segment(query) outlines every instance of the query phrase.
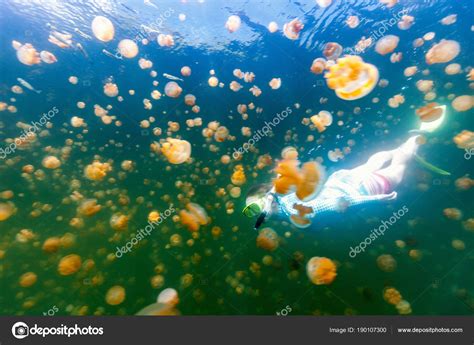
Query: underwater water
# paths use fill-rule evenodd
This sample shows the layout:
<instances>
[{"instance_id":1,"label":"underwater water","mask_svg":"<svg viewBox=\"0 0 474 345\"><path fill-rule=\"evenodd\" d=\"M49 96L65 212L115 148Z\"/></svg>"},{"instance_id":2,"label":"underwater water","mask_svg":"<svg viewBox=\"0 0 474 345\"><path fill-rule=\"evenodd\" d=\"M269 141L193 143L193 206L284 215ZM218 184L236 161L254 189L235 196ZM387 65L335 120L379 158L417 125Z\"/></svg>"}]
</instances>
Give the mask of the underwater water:
<instances>
[{"instance_id":1,"label":"underwater water","mask_svg":"<svg viewBox=\"0 0 474 345\"><path fill-rule=\"evenodd\" d=\"M435 315L474 314L474 232L471 152L474 146L473 134L472 5L467 1L335 1L323 8L324 1L193 1L98 1L0 0L0 194L0 314L10 315L132 315L156 301L163 289L174 288L180 300L155 306L164 314L200 315L205 314L230 315L267 314L294 315L395 314ZM446 106L446 119L441 128L426 137L417 154L452 175L439 175L410 160L394 201L362 205L314 216L308 228L297 228L284 214L275 212L261 227L275 230L258 243L254 219L243 216L247 191L256 184L271 183L285 147L296 148L299 162L319 161L325 177L341 169L351 169L366 162L373 153L398 148L421 123L415 111L431 102ZM355 55L378 69L379 80L365 80L374 88L355 101L340 98L328 85L327 72L311 73L312 60L325 57L324 50L328 42L335 42L343 47L341 55ZM338 275L314 285L307 273L307 264L312 257L328 258ZM426 53L443 39L458 42L461 51L448 62L426 63ZM354 258L349 252L400 209L402 215ZM376 42L389 34L400 38L396 47L383 55L376 51ZM330 113L334 121L320 131L310 118L323 110ZM161 220L148 235L137 238L137 232L149 225L151 211L159 211ZM251 141L255 134L284 111L288 113L270 132ZM94 32L90 26L97 16L107 17L114 27L113 38L108 23ZM283 26L296 18L305 26L288 33ZM173 80L183 91L175 97L164 89ZM355 48L362 37L373 39L363 52ZM120 40L132 39L129 50L117 50ZM33 135L20 137L34 122L37 126ZM134 238L134 244L127 253L116 253ZM356 15L360 23L352 29L346 21ZM431 79L433 86L423 88L418 81ZM418 71L406 77L405 69L415 65ZM202 219L188 209L191 202L200 213ZM275 21L279 29L270 33L268 24ZM167 138L184 140L167 147ZM189 66L191 75L182 75L183 66ZM235 154L245 143L248 153ZM414 47L414 41L424 37L422 46Z\"/></svg>"}]
</instances>

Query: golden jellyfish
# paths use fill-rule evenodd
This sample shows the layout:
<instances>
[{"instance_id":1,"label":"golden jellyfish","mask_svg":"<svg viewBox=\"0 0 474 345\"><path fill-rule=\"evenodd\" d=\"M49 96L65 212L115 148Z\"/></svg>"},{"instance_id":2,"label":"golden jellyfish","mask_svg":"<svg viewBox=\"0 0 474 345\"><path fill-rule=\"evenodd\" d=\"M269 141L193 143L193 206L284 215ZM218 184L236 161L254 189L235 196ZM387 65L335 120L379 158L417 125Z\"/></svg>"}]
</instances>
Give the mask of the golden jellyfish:
<instances>
[{"instance_id":1,"label":"golden jellyfish","mask_svg":"<svg viewBox=\"0 0 474 345\"><path fill-rule=\"evenodd\" d=\"M317 58L315 59L314 59L310 68L311 72L315 74L322 74L326 67L326 60L322 58Z\"/></svg>"},{"instance_id":2,"label":"golden jellyfish","mask_svg":"<svg viewBox=\"0 0 474 345\"><path fill-rule=\"evenodd\" d=\"M431 80L419 80L416 82L416 86L418 90L425 93L431 91L434 85L434 82Z\"/></svg>"},{"instance_id":3,"label":"golden jellyfish","mask_svg":"<svg viewBox=\"0 0 474 345\"><path fill-rule=\"evenodd\" d=\"M319 183L321 175L319 165L315 162L310 162L304 163L301 169L298 168L300 162L296 159L285 159L280 161L274 171L278 174L274 181L275 191L279 194L286 194L295 188L298 199L303 200L314 194Z\"/></svg>"},{"instance_id":4,"label":"golden jellyfish","mask_svg":"<svg viewBox=\"0 0 474 345\"><path fill-rule=\"evenodd\" d=\"M418 115L421 121L424 122L432 122L437 120L442 116L443 112L443 108L440 107L436 102L432 102L416 110L416 115Z\"/></svg>"},{"instance_id":5,"label":"golden jellyfish","mask_svg":"<svg viewBox=\"0 0 474 345\"><path fill-rule=\"evenodd\" d=\"M244 78L244 73L239 69L234 69L233 71L233 75L237 78L241 79Z\"/></svg>"},{"instance_id":6,"label":"golden jellyfish","mask_svg":"<svg viewBox=\"0 0 474 345\"><path fill-rule=\"evenodd\" d=\"M332 65L329 70L325 75L328 87L333 89L338 97L345 100L355 100L363 97L370 93L377 84L379 77L379 72L375 66L364 62L360 56L347 55L347 56L338 59L336 64Z\"/></svg>"},{"instance_id":7,"label":"golden jellyfish","mask_svg":"<svg viewBox=\"0 0 474 345\"><path fill-rule=\"evenodd\" d=\"M243 78L246 83L250 83L254 81L255 77L255 74L252 72L245 72L243 76Z\"/></svg>"},{"instance_id":8,"label":"golden jellyfish","mask_svg":"<svg viewBox=\"0 0 474 345\"><path fill-rule=\"evenodd\" d=\"M187 210L181 210L179 214L180 219L182 224L187 227L189 231L193 232L198 231L201 225L206 225L209 221L208 215L204 209L199 205L195 203L188 203L186 206Z\"/></svg>"},{"instance_id":9,"label":"golden jellyfish","mask_svg":"<svg viewBox=\"0 0 474 345\"><path fill-rule=\"evenodd\" d=\"M109 97L114 97L118 95L119 91L118 87L116 84L109 82L105 84L103 88L104 94L108 96Z\"/></svg>"},{"instance_id":10,"label":"golden jellyfish","mask_svg":"<svg viewBox=\"0 0 474 345\"><path fill-rule=\"evenodd\" d=\"M57 62L57 59L54 54L51 53L47 51L41 51L40 54L41 61L45 62L43 63L51 64Z\"/></svg>"},{"instance_id":11,"label":"golden jellyfish","mask_svg":"<svg viewBox=\"0 0 474 345\"><path fill-rule=\"evenodd\" d=\"M452 14L445 17L440 21L442 25L451 25L455 23L457 19L457 15L456 14Z\"/></svg>"},{"instance_id":12,"label":"golden jellyfish","mask_svg":"<svg viewBox=\"0 0 474 345\"><path fill-rule=\"evenodd\" d=\"M166 96L173 98L175 98L179 97L182 91L182 89L176 82L172 81L169 81L165 86L165 92Z\"/></svg>"},{"instance_id":13,"label":"golden jellyfish","mask_svg":"<svg viewBox=\"0 0 474 345\"><path fill-rule=\"evenodd\" d=\"M77 213L80 215L87 216L89 217L95 214L101 210L101 205L97 205L97 199L86 199L81 202L77 209Z\"/></svg>"},{"instance_id":14,"label":"golden jellyfish","mask_svg":"<svg viewBox=\"0 0 474 345\"><path fill-rule=\"evenodd\" d=\"M187 66L183 66L180 71L182 76L189 77L191 74L191 68Z\"/></svg>"},{"instance_id":15,"label":"golden jellyfish","mask_svg":"<svg viewBox=\"0 0 474 345\"><path fill-rule=\"evenodd\" d=\"M219 83L218 78L214 77L216 76L211 76L208 80L208 82L209 86L214 87L216 87L218 84Z\"/></svg>"},{"instance_id":16,"label":"golden jellyfish","mask_svg":"<svg viewBox=\"0 0 474 345\"><path fill-rule=\"evenodd\" d=\"M388 254L384 254L377 257L376 262L379 269L385 272L394 272L397 267L397 263L393 256Z\"/></svg>"},{"instance_id":17,"label":"golden jellyfish","mask_svg":"<svg viewBox=\"0 0 474 345\"><path fill-rule=\"evenodd\" d=\"M71 255L64 256L60 261L58 265L58 270L59 274L64 276L71 275L77 272L81 268L82 262L81 258L79 255L75 254L69 254Z\"/></svg>"},{"instance_id":18,"label":"golden jellyfish","mask_svg":"<svg viewBox=\"0 0 474 345\"><path fill-rule=\"evenodd\" d=\"M109 222L109 223L112 228L113 229L117 231L122 231L127 229L129 220L129 217L125 215L118 213L114 214L113 214Z\"/></svg>"},{"instance_id":19,"label":"golden jellyfish","mask_svg":"<svg viewBox=\"0 0 474 345\"><path fill-rule=\"evenodd\" d=\"M153 222L158 222L158 221L161 217L159 212L157 211L151 211L148 216L148 221Z\"/></svg>"},{"instance_id":20,"label":"golden jellyfish","mask_svg":"<svg viewBox=\"0 0 474 345\"><path fill-rule=\"evenodd\" d=\"M474 105L474 97L469 95L461 95L463 96L459 96L454 99L453 100L451 104L454 109L459 112L462 112L470 110Z\"/></svg>"},{"instance_id":21,"label":"golden jellyfish","mask_svg":"<svg viewBox=\"0 0 474 345\"><path fill-rule=\"evenodd\" d=\"M386 287L383 291L383 297L385 301L393 305L396 305L401 302L402 298L402 297L399 291L393 287Z\"/></svg>"},{"instance_id":22,"label":"golden jellyfish","mask_svg":"<svg viewBox=\"0 0 474 345\"><path fill-rule=\"evenodd\" d=\"M276 33L274 32L278 31L278 24L275 22L273 21L268 24L268 29L270 33Z\"/></svg>"},{"instance_id":23,"label":"golden jellyfish","mask_svg":"<svg viewBox=\"0 0 474 345\"><path fill-rule=\"evenodd\" d=\"M153 67L153 65L152 61L142 58L140 58L138 62L140 68L143 69L148 69ZM137 54L138 52L138 46L137 48Z\"/></svg>"},{"instance_id":24,"label":"golden jellyfish","mask_svg":"<svg viewBox=\"0 0 474 345\"><path fill-rule=\"evenodd\" d=\"M167 288L160 292L160 293L157 298L157 302L160 303L173 307L179 304L179 298L178 293L175 289L171 288Z\"/></svg>"},{"instance_id":25,"label":"golden jellyfish","mask_svg":"<svg viewBox=\"0 0 474 345\"><path fill-rule=\"evenodd\" d=\"M76 128L85 126L84 118L83 120L82 118L75 116L73 116L70 121L72 126Z\"/></svg>"},{"instance_id":26,"label":"golden jellyfish","mask_svg":"<svg viewBox=\"0 0 474 345\"><path fill-rule=\"evenodd\" d=\"M429 49L425 56L426 63L430 64L443 63L449 62L458 56L460 52L460 45L457 41L451 40L442 40Z\"/></svg>"},{"instance_id":27,"label":"golden jellyfish","mask_svg":"<svg viewBox=\"0 0 474 345\"><path fill-rule=\"evenodd\" d=\"M280 88L281 86L281 79L279 78L274 78L270 80L269 85L271 88L275 90Z\"/></svg>"},{"instance_id":28,"label":"golden jellyfish","mask_svg":"<svg viewBox=\"0 0 474 345\"><path fill-rule=\"evenodd\" d=\"M260 88L254 85L254 86L249 89L250 92L252 92L253 96L258 97L260 96L262 92Z\"/></svg>"},{"instance_id":29,"label":"golden jellyfish","mask_svg":"<svg viewBox=\"0 0 474 345\"><path fill-rule=\"evenodd\" d=\"M17 94L21 94L23 93L23 89L19 86L17 85L13 85L15 86L12 86L11 90L12 92Z\"/></svg>"},{"instance_id":30,"label":"golden jellyfish","mask_svg":"<svg viewBox=\"0 0 474 345\"><path fill-rule=\"evenodd\" d=\"M390 61L393 63L397 63L401 61L403 55L401 54L403 53L392 53L392 55L390 57Z\"/></svg>"},{"instance_id":31,"label":"golden jellyfish","mask_svg":"<svg viewBox=\"0 0 474 345\"><path fill-rule=\"evenodd\" d=\"M84 174L87 179L97 181L101 181L106 177L107 173L111 171L112 169L111 165L108 163L102 163L98 161L94 161L92 164L87 165L84 171Z\"/></svg>"},{"instance_id":32,"label":"golden jellyfish","mask_svg":"<svg viewBox=\"0 0 474 345\"><path fill-rule=\"evenodd\" d=\"M190 158L191 152L191 145L188 141L171 138L167 138L167 142L162 144L161 151L170 163L175 164L181 164L185 162Z\"/></svg>"},{"instance_id":33,"label":"golden jellyfish","mask_svg":"<svg viewBox=\"0 0 474 345\"><path fill-rule=\"evenodd\" d=\"M412 312L411 306L410 303L405 300L401 300L396 306L396 308L399 314L404 315L411 314Z\"/></svg>"},{"instance_id":34,"label":"golden jellyfish","mask_svg":"<svg viewBox=\"0 0 474 345\"><path fill-rule=\"evenodd\" d=\"M75 76L70 76L68 79L68 80L71 84L76 85L78 82L78 78Z\"/></svg>"},{"instance_id":35,"label":"golden jellyfish","mask_svg":"<svg viewBox=\"0 0 474 345\"><path fill-rule=\"evenodd\" d=\"M19 285L22 287L29 287L35 284L37 280L37 275L33 272L26 272L20 277L19 281Z\"/></svg>"},{"instance_id":36,"label":"golden jellyfish","mask_svg":"<svg viewBox=\"0 0 474 345\"><path fill-rule=\"evenodd\" d=\"M242 85L236 81L232 81L229 85L229 87L232 91L237 92L242 88Z\"/></svg>"},{"instance_id":37,"label":"golden jellyfish","mask_svg":"<svg viewBox=\"0 0 474 345\"><path fill-rule=\"evenodd\" d=\"M335 42L329 42L324 46L323 55L329 60L336 60L341 54L343 49L341 45Z\"/></svg>"},{"instance_id":38,"label":"golden jellyfish","mask_svg":"<svg viewBox=\"0 0 474 345\"><path fill-rule=\"evenodd\" d=\"M300 31L304 28L304 26L301 21L297 18L294 19L288 23L284 24L283 30L284 34L288 39L295 40L299 38Z\"/></svg>"},{"instance_id":39,"label":"golden jellyfish","mask_svg":"<svg viewBox=\"0 0 474 345\"><path fill-rule=\"evenodd\" d=\"M306 268L306 272L308 277L313 284L318 285L328 285L333 282L337 275L336 270L337 270L336 266L333 261L328 258L322 257L312 257L307 263Z\"/></svg>"},{"instance_id":40,"label":"golden jellyfish","mask_svg":"<svg viewBox=\"0 0 474 345\"><path fill-rule=\"evenodd\" d=\"M417 48L422 46L424 43L424 42L423 38L418 38L414 40L413 43L413 47Z\"/></svg>"},{"instance_id":41,"label":"golden jellyfish","mask_svg":"<svg viewBox=\"0 0 474 345\"><path fill-rule=\"evenodd\" d=\"M196 101L196 97L195 96L191 94L187 94L186 96L185 94L184 100L185 104L189 106L194 106Z\"/></svg>"},{"instance_id":42,"label":"golden jellyfish","mask_svg":"<svg viewBox=\"0 0 474 345\"><path fill-rule=\"evenodd\" d=\"M227 138L229 134L229 130L224 126L219 126L214 134L214 139L218 142L224 142Z\"/></svg>"},{"instance_id":43,"label":"golden jellyfish","mask_svg":"<svg viewBox=\"0 0 474 345\"><path fill-rule=\"evenodd\" d=\"M321 8L325 8L331 5L332 1L333 0L316 0L316 2Z\"/></svg>"},{"instance_id":44,"label":"golden jellyfish","mask_svg":"<svg viewBox=\"0 0 474 345\"><path fill-rule=\"evenodd\" d=\"M125 299L126 295L126 291L123 287L119 285L115 285L110 288L107 292L105 298L106 303L113 306L121 304Z\"/></svg>"},{"instance_id":45,"label":"golden jellyfish","mask_svg":"<svg viewBox=\"0 0 474 345\"><path fill-rule=\"evenodd\" d=\"M128 39L124 39L120 41L118 45L118 49L121 55L122 56L126 58L132 58L136 57L139 51L138 45L132 40Z\"/></svg>"},{"instance_id":46,"label":"golden jellyfish","mask_svg":"<svg viewBox=\"0 0 474 345\"><path fill-rule=\"evenodd\" d=\"M399 41L399 37L394 35L386 35L377 41L375 48L376 52L382 55L385 55L389 53L393 52L398 45Z\"/></svg>"},{"instance_id":47,"label":"golden jellyfish","mask_svg":"<svg viewBox=\"0 0 474 345\"><path fill-rule=\"evenodd\" d=\"M346 24L352 29L356 28L359 25L360 21L358 17L356 16L349 16L347 20L346 19Z\"/></svg>"},{"instance_id":48,"label":"golden jellyfish","mask_svg":"<svg viewBox=\"0 0 474 345\"><path fill-rule=\"evenodd\" d=\"M454 143L456 144L458 148L465 149L469 149L474 148L474 132L469 131L467 130L463 130L462 132L456 135L453 139Z\"/></svg>"},{"instance_id":49,"label":"golden jellyfish","mask_svg":"<svg viewBox=\"0 0 474 345\"><path fill-rule=\"evenodd\" d=\"M43 251L47 252L48 253L52 253L58 251L61 245L60 238L56 237L51 237L47 239L46 239L42 247Z\"/></svg>"},{"instance_id":50,"label":"golden jellyfish","mask_svg":"<svg viewBox=\"0 0 474 345\"><path fill-rule=\"evenodd\" d=\"M463 216L462 211L456 208L447 208L443 210L443 215L447 218L453 220L461 220Z\"/></svg>"},{"instance_id":51,"label":"golden jellyfish","mask_svg":"<svg viewBox=\"0 0 474 345\"><path fill-rule=\"evenodd\" d=\"M306 215L313 213L313 209L310 207L305 206L300 204L294 204L293 207L298 213L297 214L293 214L290 216L290 220L292 224L299 228L304 229L302 228L307 228L311 223L310 219L306 218Z\"/></svg>"},{"instance_id":52,"label":"golden jellyfish","mask_svg":"<svg viewBox=\"0 0 474 345\"><path fill-rule=\"evenodd\" d=\"M453 239L451 243L452 247L455 249L460 251L465 250L466 247L464 242L461 240L457 239Z\"/></svg>"},{"instance_id":53,"label":"golden jellyfish","mask_svg":"<svg viewBox=\"0 0 474 345\"><path fill-rule=\"evenodd\" d=\"M115 29L113 24L108 18L101 16L96 16L93 20L91 25L94 36L99 40L103 42L107 42L111 41L114 37L115 33Z\"/></svg>"},{"instance_id":54,"label":"golden jellyfish","mask_svg":"<svg viewBox=\"0 0 474 345\"><path fill-rule=\"evenodd\" d=\"M423 34L423 38L425 41L429 41L433 39L434 39L435 35L435 33L433 32L430 32L426 33L424 36Z\"/></svg>"},{"instance_id":55,"label":"golden jellyfish","mask_svg":"<svg viewBox=\"0 0 474 345\"><path fill-rule=\"evenodd\" d=\"M229 193L231 196L231 197L235 198L239 198L241 194L241 188L239 187L234 187L230 189Z\"/></svg>"},{"instance_id":56,"label":"golden jellyfish","mask_svg":"<svg viewBox=\"0 0 474 345\"><path fill-rule=\"evenodd\" d=\"M239 186L243 185L246 181L246 178L244 170L242 164L241 166L240 164L235 166L234 171L231 177L231 182L235 185Z\"/></svg>"},{"instance_id":57,"label":"golden jellyfish","mask_svg":"<svg viewBox=\"0 0 474 345\"><path fill-rule=\"evenodd\" d=\"M35 48L31 45L31 44L27 43L23 45L18 49L17 50L16 55L19 61L24 64L29 66L33 65L38 64L42 61L39 54Z\"/></svg>"},{"instance_id":58,"label":"golden jellyfish","mask_svg":"<svg viewBox=\"0 0 474 345\"><path fill-rule=\"evenodd\" d=\"M257 247L261 248L268 251L273 251L278 248L279 244L279 239L277 234L273 229L269 228L265 228L261 230L260 230L256 240L256 243Z\"/></svg>"},{"instance_id":59,"label":"golden jellyfish","mask_svg":"<svg viewBox=\"0 0 474 345\"><path fill-rule=\"evenodd\" d=\"M412 25L414 21L414 16L404 15L401 17L401 21L397 23L398 28L402 30L406 30L410 28Z\"/></svg>"},{"instance_id":60,"label":"golden jellyfish","mask_svg":"<svg viewBox=\"0 0 474 345\"><path fill-rule=\"evenodd\" d=\"M239 16L234 15L230 15L232 16L229 16L226 23L225 24L225 28L231 33L232 33L236 31L240 28L241 24L241 20Z\"/></svg>"},{"instance_id":61,"label":"golden jellyfish","mask_svg":"<svg viewBox=\"0 0 474 345\"><path fill-rule=\"evenodd\" d=\"M79 109L84 109L86 105L84 102L80 101L78 102L76 103L78 104L76 104Z\"/></svg>"},{"instance_id":62,"label":"golden jellyfish","mask_svg":"<svg viewBox=\"0 0 474 345\"><path fill-rule=\"evenodd\" d=\"M453 75L458 74L461 72L461 65L456 63L452 63L454 64L450 64L445 67L445 73L449 75Z\"/></svg>"},{"instance_id":63,"label":"golden jellyfish","mask_svg":"<svg viewBox=\"0 0 474 345\"><path fill-rule=\"evenodd\" d=\"M174 45L174 40L172 35L159 34L157 37L157 41L160 46L163 47L170 47Z\"/></svg>"},{"instance_id":64,"label":"golden jellyfish","mask_svg":"<svg viewBox=\"0 0 474 345\"><path fill-rule=\"evenodd\" d=\"M61 166L61 162L57 157L53 156L46 156L42 161L43 168L44 167L48 169L56 169L60 167Z\"/></svg>"},{"instance_id":65,"label":"golden jellyfish","mask_svg":"<svg viewBox=\"0 0 474 345\"><path fill-rule=\"evenodd\" d=\"M418 70L416 66L413 66L405 68L404 73L404 74L406 77L410 77L414 75Z\"/></svg>"},{"instance_id":66,"label":"golden jellyfish","mask_svg":"<svg viewBox=\"0 0 474 345\"><path fill-rule=\"evenodd\" d=\"M157 90L153 90L151 93L151 97L156 100L159 100L161 98L162 94Z\"/></svg>"},{"instance_id":67,"label":"golden jellyfish","mask_svg":"<svg viewBox=\"0 0 474 345\"><path fill-rule=\"evenodd\" d=\"M389 106L393 108L397 108L399 105L404 103L405 101L404 95L398 94L389 99L388 104Z\"/></svg>"}]
</instances>

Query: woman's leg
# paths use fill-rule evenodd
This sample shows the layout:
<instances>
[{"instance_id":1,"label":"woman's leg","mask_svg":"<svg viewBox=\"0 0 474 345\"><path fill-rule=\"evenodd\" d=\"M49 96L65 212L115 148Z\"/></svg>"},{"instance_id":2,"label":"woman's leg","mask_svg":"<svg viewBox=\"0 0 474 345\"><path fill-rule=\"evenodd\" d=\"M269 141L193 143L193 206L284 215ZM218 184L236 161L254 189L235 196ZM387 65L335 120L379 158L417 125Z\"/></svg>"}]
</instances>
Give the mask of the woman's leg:
<instances>
[{"instance_id":1,"label":"woman's leg","mask_svg":"<svg viewBox=\"0 0 474 345\"><path fill-rule=\"evenodd\" d=\"M378 152L372 155L365 164L359 166L355 168L350 170L351 174L358 175L362 175L374 172L380 170L387 162L391 161L396 150L389 151L384 151Z\"/></svg>"},{"instance_id":2,"label":"woman's leg","mask_svg":"<svg viewBox=\"0 0 474 345\"><path fill-rule=\"evenodd\" d=\"M393 153L393 157L390 165L382 170L376 170L377 174L381 175L387 178L390 182L393 189L402 181L407 164L409 163L416 153L419 146L418 141L419 136L417 135L409 138L406 142L396 149L392 151Z\"/></svg>"}]
</instances>

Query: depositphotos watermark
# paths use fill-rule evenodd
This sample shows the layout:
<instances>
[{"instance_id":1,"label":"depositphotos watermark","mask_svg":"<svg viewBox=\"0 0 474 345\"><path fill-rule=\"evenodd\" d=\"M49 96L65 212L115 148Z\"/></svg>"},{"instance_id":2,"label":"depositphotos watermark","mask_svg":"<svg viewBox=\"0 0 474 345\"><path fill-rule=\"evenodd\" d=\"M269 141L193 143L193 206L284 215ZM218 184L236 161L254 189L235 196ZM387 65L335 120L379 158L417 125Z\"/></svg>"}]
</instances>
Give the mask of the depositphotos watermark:
<instances>
[{"instance_id":1,"label":"depositphotos watermark","mask_svg":"<svg viewBox=\"0 0 474 345\"><path fill-rule=\"evenodd\" d=\"M388 20L382 20L379 28L375 30L371 31L368 39L371 39L371 44L363 48L356 47L352 48L350 47L344 48L344 52L352 55L356 55L364 52L368 48L375 44L377 40L384 36L389 29L399 21L403 18L402 17L408 13L408 9L403 9L397 13L391 18Z\"/></svg>"},{"instance_id":2,"label":"depositphotos watermark","mask_svg":"<svg viewBox=\"0 0 474 345\"><path fill-rule=\"evenodd\" d=\"M98 335L100 336L104 334L103 327L94 327L90 326L86 327L79 327L76 323L73 327L69 327L63 324L58 327L40 327L36 324L30 328L26 323L22 322L16 322L12 327L11 331L13 336L18 339L22 339L29 336L38 335L44 337L51 335L60 335L69 337L78 335L82 336L93 335L93 336Z\"/></svg>"},{"instance_id":3,"label":"depositphotos watermark","mask_svg":"<svg viewBox=\"0 0 474 345\"><path fill-rule=\"evenodd\" d=\"M374 241L379 237L384 235L384 233L402 217L409 211L408 206L404 206L396 212L393 212L393 216L392 216L387 220L382 221L380 226L377 228L372 230L369 236L368 236L362 241L354 248L350 247L349 256L354 259L360 252L365 252L366 248L371 245L373 241Z\"/></svg>"},{"instance_id":4,"label":"depositphotos watermark","mask_svg":"<svg viewBox=\"0 0 474 345\"><path fill-rule=\"evenodd\" d=\"M466 148L465 151L464 157L466 160L470 160L471 158L474 154L474 148L469 148L471 149Z\"/></svg>"},{"instance_id":5,"label":"depositphotos watermark","mask_svg":"<svg viewBox=\"0 0 474 345\"><path fill-rule=\"evenodd\" d=\"M13 140L9 145L4 148L0 148L0 159L5 159L9 155L16 152L17 147L21 145L27 141L37 133L40 129L42 127L57 114L60 112L55 106L52 109L42 115L38 122L34 121L31 122L31 126L26 130L23 130L22 134L18 137Z\"/></svg>"},{"instance_id":6,"label":"depositphotos watermark","mask_svg":"<svg viewBox=\"0 0 474 345\"><path fill-rule=\"evenodd\" d=\"M175 210L172 203L169 208L164 211L156 221L148 221L148 225L138 231L133 235L132 239L127 242L124 246L120 247L116 246L117 250L115 254L116 258L120 258L126 253L131 252L132 248L138 244L142 240L146 237L150 235L153 230L172 214Z\"/></svg>"},{"instance_id":7,"label":"depositphotos watermark","mask_svg":"<svg viewBox=\"0 0 474 345\"><path fill-rule=\"evenodd\" d=\"M277 113L275 117L269 122L265 121L265 125L261 129L257 130L255 134L246 142L240 147L237 150L235 147L232 156L235 159L237 159L243 155L243 154L248 152L256 143L262 139L262 137L266 136L272 131L272 126L275 127L282 121L290 114L292 113L292 108L288 107L279 113Z\"/></svg>"}]
</instances>

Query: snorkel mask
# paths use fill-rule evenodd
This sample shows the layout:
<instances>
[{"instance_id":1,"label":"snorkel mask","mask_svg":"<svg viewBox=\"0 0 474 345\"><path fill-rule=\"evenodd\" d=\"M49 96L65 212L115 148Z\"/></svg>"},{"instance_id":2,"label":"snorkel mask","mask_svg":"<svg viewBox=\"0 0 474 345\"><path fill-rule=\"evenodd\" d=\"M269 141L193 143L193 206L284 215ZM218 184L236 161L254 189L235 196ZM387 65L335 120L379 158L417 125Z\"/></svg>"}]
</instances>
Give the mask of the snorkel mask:
<instances>
[{"instance_id":1,"label":"snorkel mask","mask_svg":"<svg viewBox=\"0 0 474 345\"><path fill-rule=\"evenodd\" d=\"M250 218L257 217L256 223L254 227L256 231L263 223L268 213L265 209L265 204L267 197L267 192L272 188L265 184L255 186L250 189L247 195L246 201L246 205L242 211L245 216Z\"/></svg>"}]
</instances>

